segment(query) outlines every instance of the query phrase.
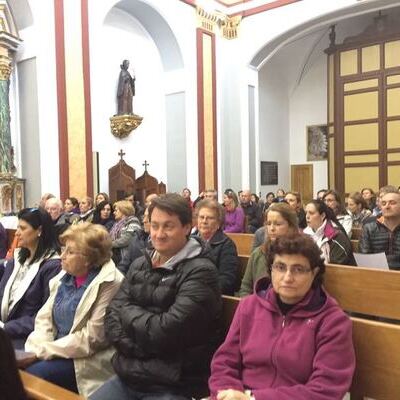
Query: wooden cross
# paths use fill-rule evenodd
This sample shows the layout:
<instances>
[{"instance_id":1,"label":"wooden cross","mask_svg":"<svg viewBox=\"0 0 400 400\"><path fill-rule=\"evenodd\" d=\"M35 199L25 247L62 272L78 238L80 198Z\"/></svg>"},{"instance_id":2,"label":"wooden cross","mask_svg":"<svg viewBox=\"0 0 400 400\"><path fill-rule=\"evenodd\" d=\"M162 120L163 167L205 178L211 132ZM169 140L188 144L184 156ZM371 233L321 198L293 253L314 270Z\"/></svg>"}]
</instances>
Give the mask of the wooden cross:
<instances>
[{"instance_id":1,"label":"wooden cross","mask_svg":"<svg viewBox=\"0 0 400 400\"><path fill-rule=\"evenodd\" d=\"M122 149L121 149L119 153L118 154L120 157L122 162L123 159L123 156L127 153L124 153Z\"/></svg>"},{"instance_id":2,"label":"wooden cross","mask_svg":"<svg viewBox=\"0 0 400 400\"><path fill-rule=\"evenodd\" d=\"M145 167L145 172L147 172L147 166L151 165L149 163L148 164L146 159L142 165Z\"/></svg>"}]
</instances>

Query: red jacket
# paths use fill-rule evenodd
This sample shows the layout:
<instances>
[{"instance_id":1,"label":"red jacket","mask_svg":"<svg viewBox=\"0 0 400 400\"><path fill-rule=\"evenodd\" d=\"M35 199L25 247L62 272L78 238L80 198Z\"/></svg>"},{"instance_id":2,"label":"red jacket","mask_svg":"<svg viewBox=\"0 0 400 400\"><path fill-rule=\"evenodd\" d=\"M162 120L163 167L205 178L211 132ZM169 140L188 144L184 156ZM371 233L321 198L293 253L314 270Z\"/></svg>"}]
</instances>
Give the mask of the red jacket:
<instances>
[{"instance_id":1,"label":"red jacket","mask_svg":"<svg viewBox=\"0 0 400 400\"><path fill-rule=\"evenodd\" d=\"M275 293L267 280L263 279L257 283L257 293L241 299L225 341L215 354L211 366L211 376L209 380L209 386L212 398L216 398L217 391L226 389L251 390L256 400L341 400L350 387L355 366L355 356L352 341L351 321L339 307L335 300L324 292L321 288L311 289L304 299L296 305L284 316L279 309Z\"/></svg>"}]
</instances>

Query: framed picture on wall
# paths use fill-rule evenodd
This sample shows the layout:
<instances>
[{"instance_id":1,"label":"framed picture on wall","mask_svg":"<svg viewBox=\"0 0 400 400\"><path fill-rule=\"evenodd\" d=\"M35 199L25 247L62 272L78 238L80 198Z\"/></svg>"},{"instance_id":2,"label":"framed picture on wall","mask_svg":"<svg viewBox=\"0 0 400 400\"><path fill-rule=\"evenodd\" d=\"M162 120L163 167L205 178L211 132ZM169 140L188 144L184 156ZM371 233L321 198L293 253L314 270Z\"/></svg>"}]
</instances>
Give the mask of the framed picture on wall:
<instances>
[{"instance_id":1,"label":"framed picture on wall","mask_svg":"<svg viewBox=\"0 0 400 400\"><path fill-rule=\"evenodd\" d=\"M327 160L328 156L328 132L327 125L311 125L306 127L307 153L307 161L312 161Z\"/></svg>"},{"instance_id":2,"label":"framed picture on wall","mask_svg":"<svg viewBox=\"0 0 400 400\"><path fill-rule=\"evenodd\" d=\"M273 162L263 161L265 162L261 162L261 185L277 185L278 183L278 162Z\"/></svg>"}]
</instances>

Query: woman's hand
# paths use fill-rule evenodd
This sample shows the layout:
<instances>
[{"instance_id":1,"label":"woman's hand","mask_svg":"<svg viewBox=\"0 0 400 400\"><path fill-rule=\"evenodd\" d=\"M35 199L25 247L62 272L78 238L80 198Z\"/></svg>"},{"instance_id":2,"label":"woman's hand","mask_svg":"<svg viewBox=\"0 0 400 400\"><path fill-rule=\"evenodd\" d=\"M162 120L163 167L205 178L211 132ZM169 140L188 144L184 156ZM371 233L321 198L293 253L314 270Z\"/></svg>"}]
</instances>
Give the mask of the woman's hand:
<instances>
[{"instance_id":1,"label":"woman's hand","mask_svg":"<svg viewBox=\"0 0 400 400\"><path fill-rule=\"evenodd\" d=\"M226 389L228 390L223 390L218 392L217 396L217 400L249 400L251 399L250 395L240 391L232 389Z\"/></svg>"}]
</instances>

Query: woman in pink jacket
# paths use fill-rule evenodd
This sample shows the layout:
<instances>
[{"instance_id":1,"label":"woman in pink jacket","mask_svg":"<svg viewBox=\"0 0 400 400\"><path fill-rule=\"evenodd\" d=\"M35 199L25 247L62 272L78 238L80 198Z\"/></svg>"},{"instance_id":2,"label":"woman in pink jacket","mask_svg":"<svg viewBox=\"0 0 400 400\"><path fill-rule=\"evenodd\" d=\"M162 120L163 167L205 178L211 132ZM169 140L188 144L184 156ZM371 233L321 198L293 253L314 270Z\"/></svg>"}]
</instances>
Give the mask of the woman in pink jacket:
<instances>
[{"instance_id":1,"label":"woman in pink jacket","mask_svg":"<svg viewBox=\"0 0 400 400\"><path fill-rule=\"evenodd\" d=\"M267 259L267 266L272 280L263 277L257 284L255 294L243 298L238 307L225 341L215 354L211 366L211 374L209 385L212 399L225 400L341 400L350 387L355 366L355 357L352 341L351 322L332 297L327 294L321 286L325 267L318 248L311 238L303 234L279 238L272 244Z\"/></svg>"}]
</instances>

